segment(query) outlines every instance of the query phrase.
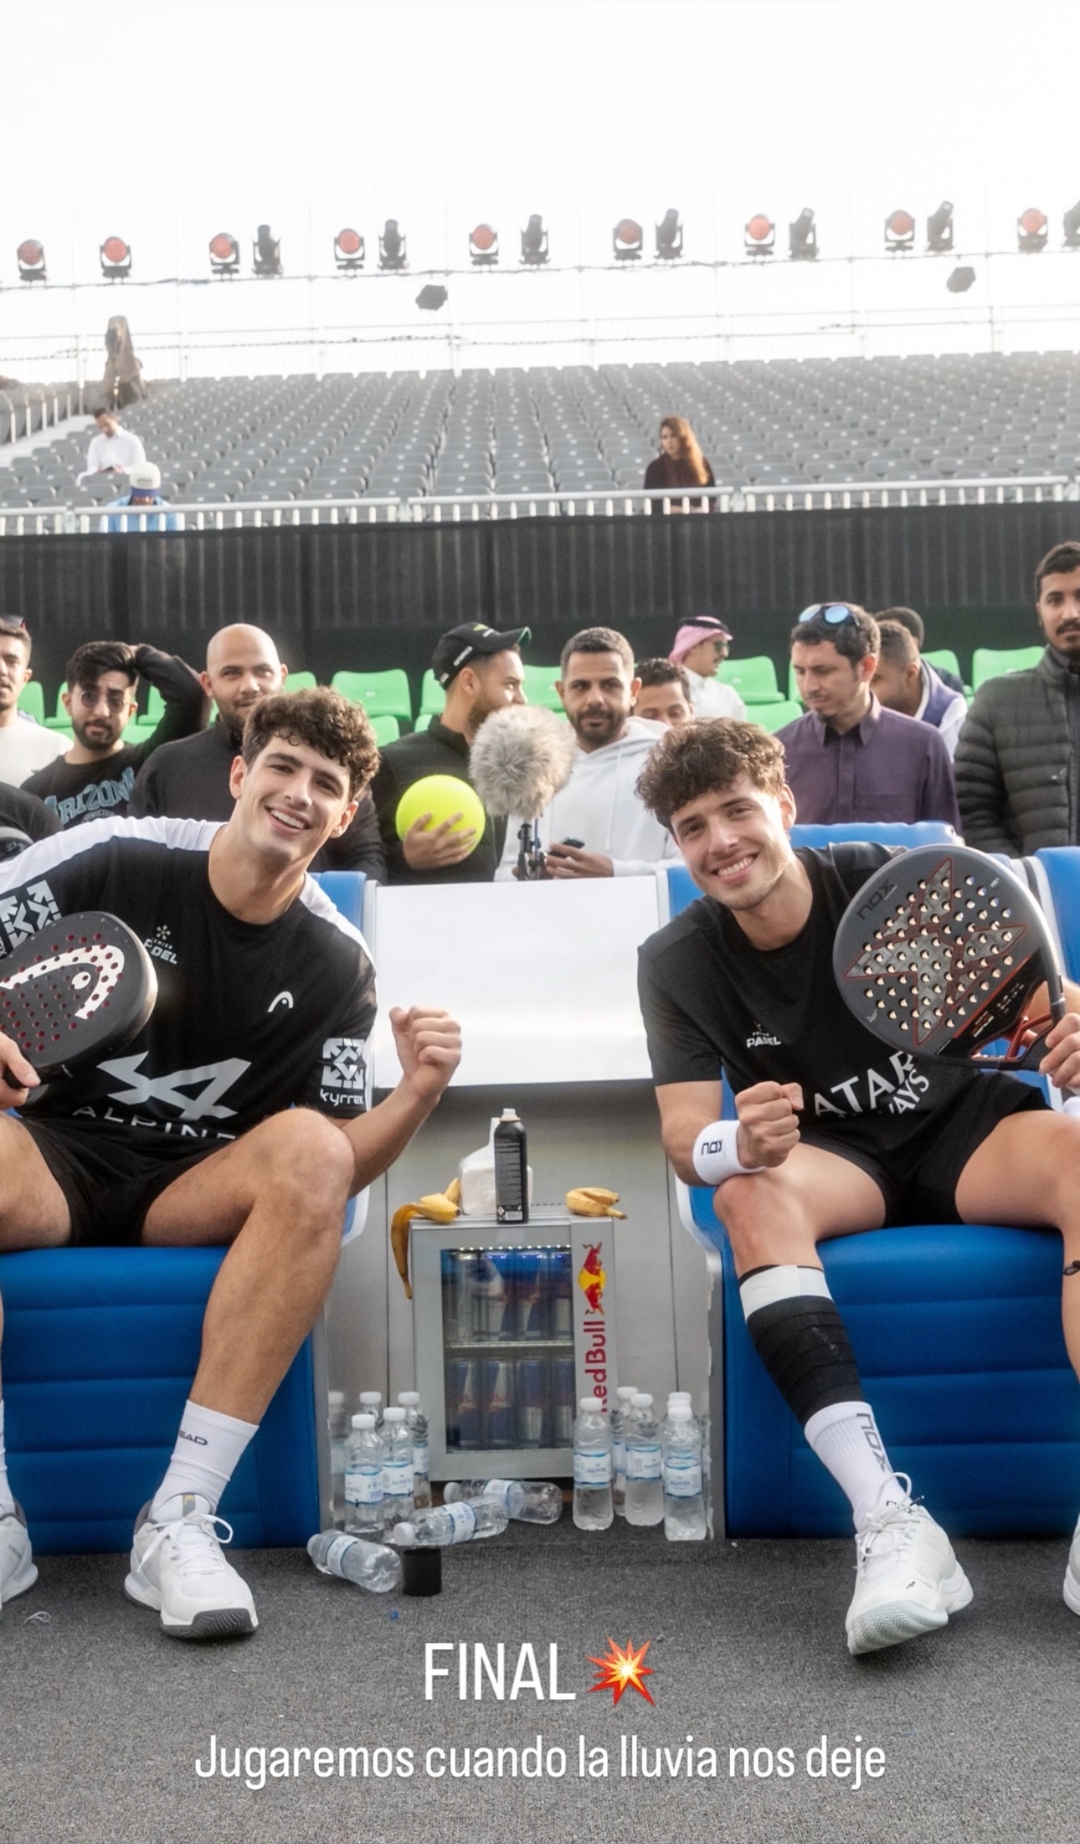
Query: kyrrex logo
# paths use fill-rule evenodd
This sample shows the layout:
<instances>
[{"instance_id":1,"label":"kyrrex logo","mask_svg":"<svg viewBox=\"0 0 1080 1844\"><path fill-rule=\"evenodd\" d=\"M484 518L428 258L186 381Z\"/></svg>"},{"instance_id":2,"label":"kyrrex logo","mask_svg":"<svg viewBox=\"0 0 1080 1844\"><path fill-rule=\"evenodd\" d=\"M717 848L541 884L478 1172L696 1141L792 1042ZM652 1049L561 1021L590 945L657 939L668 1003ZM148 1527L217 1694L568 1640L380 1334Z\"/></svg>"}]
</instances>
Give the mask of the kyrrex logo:
<instances>
[{"instance_id":1,"label":"kyrrex logo","mask_svg":"<svg viewBox=\"0 0 1080 1844\"><path fill-rule=\"evenodd\" d=\"M222 1096L250 1067L249 1061L233 1058L163 1076L154 1076L141 1072L140 1067L149 1052L144 1051L135 1056L100 1063L100 1070L132 1086L109 1096L112 1101L133 1105L156 1101L175 1107L182 1121L193 1121L205 1118L223 1119L232 1116L237 1110L220 1105ZM204 1085L194 1097L181 1092L199 1083Z\"/></svg>"}]
</instances>

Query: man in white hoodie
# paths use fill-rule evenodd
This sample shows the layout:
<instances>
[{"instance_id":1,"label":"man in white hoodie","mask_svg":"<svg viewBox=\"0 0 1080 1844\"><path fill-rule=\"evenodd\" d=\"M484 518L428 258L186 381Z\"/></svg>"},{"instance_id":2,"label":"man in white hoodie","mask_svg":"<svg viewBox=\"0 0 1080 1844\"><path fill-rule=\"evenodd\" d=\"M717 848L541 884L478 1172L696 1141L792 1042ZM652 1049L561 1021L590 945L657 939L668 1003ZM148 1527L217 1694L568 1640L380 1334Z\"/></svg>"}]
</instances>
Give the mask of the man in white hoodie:
<instances>
[{"instance_id":1,"label":"man in white hoodie","mask_svg":"<svg viewBox=\"0 0 1080 1844\"><path fill-rule=\"evenodd\" d=\"M647 755L664 732L664 725L633 716L631 707L640 687L635 675L633 653L625 637L610 629L596 626L573 635L563 650L557 690L577 739L578 751L570 779L538 820L549 875L556 879L648 875L659 861L679 856L669 833L646 809L636 793L636 782ZM518 854L516 823L507 824L507 843L496 878L506 881L513 876Z\"/></svg>"}]
</instances>

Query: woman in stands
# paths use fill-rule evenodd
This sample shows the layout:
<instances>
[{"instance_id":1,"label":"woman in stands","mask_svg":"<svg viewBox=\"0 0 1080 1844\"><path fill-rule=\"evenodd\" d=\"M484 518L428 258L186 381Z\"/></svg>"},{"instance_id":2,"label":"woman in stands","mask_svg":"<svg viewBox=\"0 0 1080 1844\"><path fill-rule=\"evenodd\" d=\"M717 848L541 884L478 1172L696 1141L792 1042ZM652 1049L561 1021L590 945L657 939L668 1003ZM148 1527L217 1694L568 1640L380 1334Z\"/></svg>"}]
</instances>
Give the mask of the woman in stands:
<instances>
[{"instance_id":1,"label":"woman in stands","mask_svg":"<svg viewBox=\"0 0 1080 1844\"><path fill-rule=\"evenodd\" d=\"M661 453L647 468L644 483L645 489L663 489L672 493L679 492L680 498L667 508L662 501L658 503L663 509L680 512L686 509L682 497L686 489L698 486L713 486L715 482L710 464L703 456L695 435L689 424L682 417L672 416L664 419L660 425L659 438ZM710 511L712 502L703 498L695 498L688 503L690 511Z\"/></svg>"}]
</instances>

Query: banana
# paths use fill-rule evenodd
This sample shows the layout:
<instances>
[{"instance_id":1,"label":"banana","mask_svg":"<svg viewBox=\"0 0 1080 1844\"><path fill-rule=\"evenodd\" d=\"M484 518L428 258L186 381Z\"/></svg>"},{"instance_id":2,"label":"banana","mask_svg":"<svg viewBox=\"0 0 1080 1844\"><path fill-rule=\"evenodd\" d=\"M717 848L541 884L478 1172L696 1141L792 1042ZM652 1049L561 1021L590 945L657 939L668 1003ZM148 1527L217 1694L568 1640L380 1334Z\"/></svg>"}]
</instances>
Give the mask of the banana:
<instances>
[{"instance_id":1,"label":"banana","mask_svg":"<svg viewBox=\"0 0 1080 1844\"><path fill-rule=\"evenodd\" d=\"M413 1297L408 1271L409 1224L417 1216L439 1224L447 1224L455 1220L459 1213L460 1181L455 1176L444 1193L428 1194L417 1201L404 1204L393 1213L390 1229L391 1247L397 1269L402 1280L407 1299Z\"/></svg>"},{"instance_id":2,"label":"banana","mask_svg":"<svg viewBox=\"0 0 1080 1844\"><path fill-rule=\"evenodd\" d=\"M415 1208L416 1213L431 1221L442 1224L452 1222L459 1213L457 1204L444 1193L422 1196Z\"/></svg>"},{"instance_id":3,"label":"banana","mask_svg":"<svg viewBox=\"0 0 1080 1844\"><path fill-rule=\"evenodd\" d=\"M455 1176L447 1187L444 1194L452 1204L460 1207L461 1191L461 1185L459 1176Z\"/></svg>"},{"instance_id":4,"label":"banana","mask_svg":"<svg viewBox=\"0 0 1080 1844\"><path fill-rule=\"evenodd\" d=\"M566 1208L574 1215L597 1218L606 1217L625 1220L625 1213L615 1208L619 1198L619 1193L601 1187L578 1187L569 1191L565 1198Z\"/></svg>"}]
</instances>

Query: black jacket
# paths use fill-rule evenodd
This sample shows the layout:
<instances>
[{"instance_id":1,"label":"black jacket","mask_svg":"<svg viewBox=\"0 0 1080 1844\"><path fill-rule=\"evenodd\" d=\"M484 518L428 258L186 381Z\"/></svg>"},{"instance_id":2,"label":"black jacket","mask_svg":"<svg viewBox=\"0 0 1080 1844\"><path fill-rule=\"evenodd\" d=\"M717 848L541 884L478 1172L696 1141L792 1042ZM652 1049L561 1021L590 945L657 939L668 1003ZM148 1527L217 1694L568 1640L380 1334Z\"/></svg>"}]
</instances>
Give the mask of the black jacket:
<instances>
[{"instance_id":1,"label":"black jacket","mask_svg":"<svg viewBox=\"0 0 1080 1844\"><path fill-rule=\"evenodd\" d=\"M469 745L466 736L445 726L439 718L432 718L427 729L415 732L387 745L381 752L380 766L372 787L391 885L492 881L502 855L506 826L505 820L487 817L484 833L471 854L459 864L424 871L414 870L406 862L396 828L396 810L402 794L419 779L436 774L452 775L472 786L469 775Z\"/></svg>"},{"instance_id":2,"label":"black jacket","mask_svg":"<svg viewBox=\"0 0 1080 1844\"><path fill-rule=\"evenodd\" d=\"M954 763L955 782L966 844L980 849L1020 856L1044 847L1075 845L1080 804L1080 749L1073 746L1073 734L1080 734L1080 683L1049 647L1034 668L997 677L979 687L959 738Z\"/></svg>"},{"instance_id":3,"label":"black jacket","mask_svg":"<svg viewBox=\"0 0 1080 1844\"><path fill-rule=\"evenodd\" d=\"M227 821L235 804L229 788L230 765L240 751L241 735L219 719L205 732L158 749L137 776L129 810L134 817L163 816ZM374 806L369 792L364 792L351 825L340 839L328 841L309 868L314 871L357 870L382 883L387 876Z\"/></svg>"}]
</instances>

